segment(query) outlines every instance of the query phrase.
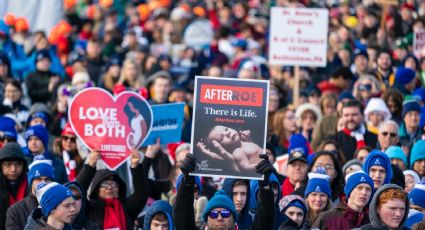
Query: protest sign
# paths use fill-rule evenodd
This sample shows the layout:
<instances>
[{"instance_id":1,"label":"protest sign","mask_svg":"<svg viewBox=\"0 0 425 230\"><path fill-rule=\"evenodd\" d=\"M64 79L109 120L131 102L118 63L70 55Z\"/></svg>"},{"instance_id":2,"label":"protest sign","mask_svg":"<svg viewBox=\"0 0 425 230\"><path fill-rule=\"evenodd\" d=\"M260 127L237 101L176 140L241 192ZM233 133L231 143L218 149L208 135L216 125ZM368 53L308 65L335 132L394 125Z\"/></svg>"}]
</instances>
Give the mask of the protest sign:
<instances>
[{"instance_id":1,"label":"protest sign","mask_svg":"<svg viewBox=\"0 0 425 230\"><path fill-rule=\"evenodd\" d=\"M92 87L84 90L75 95L70 105L68 113L69 120L72 127L78 136L90 150L99 150L101 154L101 158L110 170L114 170L124 163L130 155L130 150L139 148L150 132L153 118L151 108L144 98L133 92L126 91L114 97L104 89Z\"/></svg>"},{"instance_id":2,"label":"protest sign","mask_svg":"<svg viewBox=\"0 0 425 230\"><path fill-rule=\"evenodd\" d=\"M419 59L420 59L423 57L425 57L425 30L423 30L422 29L414 32L413 44L413 48L415 56Z\"/></svg>"},{"instance_id":3,"label":"protest sign","mask_svg":"<svg viewBox=\"0 0 425 230\"><path fill-rule=\"evenodd\" d=\"M260 80L247 80L224 78L202 77L196 76L195 81L194 112L192 125L191 150L196 159L196 167L193 173L195 175L208 176L217 176L239 178L259 179L263 176L256 173L255 167L261 160L258 155L265 154L265 147L267 127L268 99L269 82Z\"/></svg>"},{"instance_id":4,"label":"protest sign","mask_svg":"<svg viewBox=\"0 0 425 230\"><path fill-rule=\"evenodd\" d=\"M327 43L328 23L328 9L289 8L273 7L271 11L270 34L269 59L270 64L293 66L311 66L322 67L326 66Z\"/></svg>"},{"instance_id":5,"label":"protest sign","mask_svg":"<svg viewBox=\"0 0 425 230\"><path fill-rule=\"evenodd\" d=\"M149 135L144 142L143 145L144 146L155 144L158 137L160 138L160 143L163 144L178 142L181 140L182 129L184 116L184 109L185 103L168 103L170 104L152 105L151 107L153 114L153 123L152 128Z\"/></svg>"},{"instance_id":6,"label":"protest sign","mask_svg":"<svg viewBox=\"0 0 425 230\"><path fill-rule=\"evenodd\" d=\"M211 24L208 20L202 19L197 19L187 26L184 32L183 36L183 40L185 44L192 47L201 48L205 46L210 45L214 38L214 31L212 28Z\"/></svg>"}]
</instances>

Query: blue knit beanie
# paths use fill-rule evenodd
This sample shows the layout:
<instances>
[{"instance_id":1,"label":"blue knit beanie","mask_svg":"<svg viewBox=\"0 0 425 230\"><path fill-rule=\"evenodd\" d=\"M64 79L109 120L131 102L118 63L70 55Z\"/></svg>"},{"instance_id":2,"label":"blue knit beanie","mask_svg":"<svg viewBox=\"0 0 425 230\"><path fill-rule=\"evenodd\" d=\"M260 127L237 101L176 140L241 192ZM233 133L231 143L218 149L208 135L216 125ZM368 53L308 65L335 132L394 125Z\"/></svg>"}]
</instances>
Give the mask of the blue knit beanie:
<instances>
[{"instance_id":1,"label":"blue knit beanie","mask_svg":"<svg viewBox=\"0 0 425 230\"><path fill-rule=\"evenodd\" d=\"M412 92L412 96L414 96L420 100L420 101L425 102L425 89L421 87L422 88L418 88Z\"/></svg>"},{"instance_id":2,"label":"blue knit beanie","mask_svg":"<svg viewBox=\"0 0 425 230\"><path fill-rule=\"evenodd\" d=\"M307 139L301 134L294 134L290 136L288 151L288 153L292 153L294 151L298 151L302 153L305 157L309 154L309 151L307 145Z\"/></svg>"},{"instance_id":3,"label":"blue knit beanie","mask_svg":"<svg viewBox=\"0 0 425 230\"><path fill-rule=\"evenodd\" d=\"M224 208L230 211L232 214L235 222L237 222L238 217L237 212L235 206L233 202L225 192L224 190L218 190L212 198L208 202L204 211L203 216L204 221L207 222L209 213L214 209L217 208Z\"/></svg>"},{"instance_id":4,"label":"blue knit beanie","mask_svg":"<svg viewBox=\"0 0 425 230\"><path fill-rule=\"evenodd\" d=\"M414 163L419 160L424 159L425 159L425 154L422 153L425 153L425 141L423 140L418 140L413 146L411 151L410 160L410 165L411 169L413 169Z\"/></svg>"},{"instance_id":5,"label":"blue knit beanie","mask_svg":"<svg viewBox=\"0 0 425 230\"><path fill-rule=\"evenodd\" d=\"M0 116L0 132L3 132L5 137L9 137L15 139L16 141L17 137L17 132L15 127L16 125L15 121L11 118L2 116Z\"/></svg>"},{"instance_id":6,"label":"blue knit beanie","mask_svg":"<svg viewBox=\"0 0 425 230\"><path fill-rule=\"evenodd\" d=\"M339 96L337 101L339 102L345 99L355 100L353 99L355 99L353 95L350 91L343 91Z\"/></svg>"},{"instance_id":7,"label":"blue knit beanie","mask_svg":"<svg viewBox=\"0 0 425 230\"><path fill-rule=\"evenodd\" d=\"M49 137L48 130L42 125L33 125L35 126L30 126L26 132L25 133L25 138L27 145L31 136L37 136L43 143L45 148L47 149L48 145L48 141Z\"/></svg>"},{"instance_id":8,"label":"blue knit beanie","mask_svg":"<svg viewBox=\"0 0 425 230\"><path fill-rule=\"evenodd\" d=\"M38 155L34 157L33 162L29 165L28 180L29 185L31 186L33 179L43 176L50 178L54 182L55 178L53 171L52 162L51 160L46 160L43 155Z\"/></svg>"},{"instance_id":9,"label":"blue knit beanie","mask_svg":"<svg viewBox=\"0 0 425 230\"><path fill-rule=\"evenodd\" d=\"M420 113L421 109L421 108L418 102L414 100L410 100L404 103L403 104L403 108L402 113L403 119L407 113L412 111L416 111L416 112Z\"/></svg>"},{"instance_id":10,"label":"blue knit beanie","mask_svg":"<svg viewBox=\"0 0 425 230\"><path fill-rule=\"evenodd\" d=\"M288 195L284 197L279 201L279 207L280 213L284 214L285 211L290 207L294 206L299 208L303 210L304 214L304 216L306 216L308 211L307 212L307 208L303 198L297 195Z\"/></svg>"},{"instance_id":11,"label":"blue knit beanie","mask_svg":"<svg viewBox=\"0 0 425 230\"><path fill-rule=\"evenodd\" d=\"M400 66L397 70L395 75L395 79L396 83L403 86L409 83L414 79L416 75L415 71L409 68L404 67Z\"/></svg>"},{"instance_id":12,"label":"blue knit beanie","mask_svg":"<svg viewBox=\"0 0 425 230\"><path fill-rule=\"evenodd\" d=\"M36 112L34 113L29 117L27 122L30 123L33 119L38 118L42 119L47 125L48 123L48 119L49 117L47 113L40 111L41 112Z\"/></svg>"},{"instance_id":13,"label":"blue knit beanie","mask_svg":"<svg viewBox=\"0 0 425 230\"><path fill-rule=\"evenodd\" d=\"M331 192L329 179L331 178L327 175L319 173L309 173L308 175L309 179L305 190L305 197L307 197L310 193L315 192L319 192L324 193L329 197L331 197Z\"/></svg>"},{"instance_id":14,"label":"blue knit beanie","mask_svg":"<svg viewBox=\"0 0 425 230\"><path fill-rule=\"evenodd\" d=\"M407 158L401 147L397 146L390 146L385 152L390 159L390 160L394 158L402 160L406 167L407 167Z\"/></svg>"},{"instance_id":15,"label":"blue knit beanie","mask_svg":"<svg viewBox=\"0 0 425 230\"><path fill-rule=\"evenodd\" d=\"M413 189L409 192L409 198L410 204L416 205L421 207L424 208L425 208L425 184L416 184Z\"/></svg>"},{"instance_id":16,"label":"blue knit beanie","mask_svg":"<svg viewBox=\"0 0 425 230\"><path fill-rule=\"evenodd\" d=\"M73 195L72 191L68 188L55 182L53 182L48 184L44 183L40 183L37 187L37 199L39 202L44 217L48 217L52 210L53 210L63 201L69 197L73 197Z\"/></svg>"},{"instance_id":17,"label":"blue knit beanie","mask_svg":"<svg viewBox=\"0 0 425 230\"><path fill-rule=\"evenodd\" d=\"M387 184L391 182L392 174L392 169L390 160L386 154L378 150L372 150L366 158L363 164L363 171L369 174L370 168L373 166L381 166L386 170L386 174L384 182L384 184Z\"/></svg>"},{"instance_id":18,"label":"blue knit beanie","mask_svg":"<svg viewBox=\"0 0 425 230\"><path fill-rule=\"evenodd\" d=\"M374 183L371 177L363 171L361 170L362 171L358 171L348 174L346 177L346 183L344 189L345 194L348 199L353 189L359 185L364 183L370 185L371 189L375 188L374 187Z\"/></svg>"}]
</instances>

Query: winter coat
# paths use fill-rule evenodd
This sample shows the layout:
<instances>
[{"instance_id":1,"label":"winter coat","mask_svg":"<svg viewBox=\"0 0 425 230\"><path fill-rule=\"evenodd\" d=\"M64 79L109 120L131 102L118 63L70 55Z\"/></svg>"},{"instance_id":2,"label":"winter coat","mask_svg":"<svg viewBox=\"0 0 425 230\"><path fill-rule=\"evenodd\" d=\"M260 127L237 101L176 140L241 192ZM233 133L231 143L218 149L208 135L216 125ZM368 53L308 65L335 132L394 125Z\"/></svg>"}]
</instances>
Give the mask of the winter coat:
<instances>
[{"instance_id":1,"label":"winter coat","mask_svg":"<svg viewBox=\"0 0 425 230\"><path fill-rule=\"evenodd\" d=\"M144 207L148 198L149 188L147 178L148 171L152 161L149 157L145 157L142 162L135 168L130 169L132 174L134 191L127 199L126 194L126 183L115 173L106 169L98 170L86 164L78 176L76 181L80 183L83 188L87 191L91 183L91 188L88 193L89 199L87 217L93 221L98 226L103 229L105 211L105 202L101 199L97 197L98 190L102 181L111 176L115 178L119 185L119 198L123 207L126 218L126 225L128 230L133 229L134 220L136 219L139 213Z\"/></svg>"},{"instance_id":2,"label":"winter coat","mask_svg":"<svg viewBox=\"0 0 425 230\"><path fill-rule=\"evenodd\" d=\"M348 230L362 226L369 223L369 218L367 212L358 212L354 210L343 204L339 203L336 207L328 211L320 213L315 219L313 223L312 228L326 229L331 230Z\"/></svg>"},{"instance_id":3,"label":"winter coat","mask_svg":"<svg viewBox=\"0 0 425 230\"><path fill-rule=\"evenodd\" d=\"M339 131L335 136L334 138L335 140L338 144L347 160L353 159L355 151L356 151L357 142L355 138L347 135L343 131ZM374 149L375 149L378 140L376 135L366 130L365 134L364 135L364 140L366 145Z\"/></svg>"},{"instance_id":4,"label":"winter coat","mask_svg":"<svg viewBox=\"0 0 425 230\"><path fill-rule=\"evenodd\" d=\"M252 222L252 217L249 213L250 201L250 191L249 187L250 183L249 180L243 180L245 181L247 186L247 190L245 206L238 215L238 219L237 223L240 230L249 229L250 226ZM222 188L230 198L231 199L233 200L233 188L235 183L241 179L236 179L226 178L223 183L223 187Z\"/></svg>"},{"instance_id":5,"label":"winter coat","mask_svg":"<svg viewBox=\"0 0 425 230\"><path fill-rule=\"evenodd\" d=\"M34 194L29 194L25 199L18 202L14 204L7 210L6 223L6 229L11 230L20 230L24 229L25 226L29 216L31 215L32 211L36 209L38 206L38 202Z\"/></svg>"},{"instance_id":6,"label":"winter coat","mask_svg":"<svg viewBox=\"0 0 425 230\"><path fill-rule=\"evenodd\" d=\"M46 103L51 101L52 97L51 91L50 93L48 89L48 88L50 80L53 75L53 73L49 72L35 71L28 75L28 76L25 81L28 90L28 94L33 104L37 102Z\"/></svg>"},{"instance_id":7,"label":"winter coat","mask_svg":"<svg viewBox=\"0 0 425 230\"><path fill-rule=\"evenodd\" d=\"M6 214L9 207L9 193L8 182L5 176L3 175L1 169L0 171L0 229L4 229L5 224L6 220ZM20 160L23 162L23 166L24 170L21 175L18 179L19 183L27 183L26 176L26 170L28 167L24 155L16 152L11 152L5 151L4 152L5 148L4 146L0 151L0 165L4 160L9 159L15 159Z\"/></svg>"},{"instance_id":8,"label":"winter coat","mask_svg":"<svg viewBox=\"0 0 425 230\"><path fill-rule=\"evenodd\" d=\"M58 230L47 224L47 219L44 217L43 216L41 209L42 208L38 208L33 211L28 219L28 220L24 229L25 230ZM66 224L63 229L64 230L71 230L72 228L70 224Z\"/></svg>"},{"instance_id":9,"label":"winter coat","mask_svg":"<svg viewBox=\"0 0 425 230\"><path fill-rule=\"evenodd\" d=\"M369 214L370 224L365 225L359 228L361 230L380 229L389 229L381 220L377 212L378 203L378 199L382 192L388 189L393 188L402 189L402 188L396 185L392 184L385 184L376 191L369 206ZM405 223L407 219L409 212L410 204L408 199L407 198L405 202L406 204L406 211L402 221L398 229L396 230L406 230L410 228L405 227Z\"/></svg>"}]
</instances>

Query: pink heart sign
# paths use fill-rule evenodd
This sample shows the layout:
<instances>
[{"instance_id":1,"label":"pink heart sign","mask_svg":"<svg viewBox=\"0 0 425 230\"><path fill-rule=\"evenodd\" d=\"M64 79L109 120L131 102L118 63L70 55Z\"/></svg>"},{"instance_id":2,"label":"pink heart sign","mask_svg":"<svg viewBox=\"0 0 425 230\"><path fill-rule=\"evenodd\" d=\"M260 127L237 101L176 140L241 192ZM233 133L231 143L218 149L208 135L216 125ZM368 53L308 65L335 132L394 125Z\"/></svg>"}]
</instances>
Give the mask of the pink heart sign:
<instances>
[{"instance_id":1,"label":"pink heart sign","mask_svg":"<svg viewBox=\"0 0 425 230\"><path fill-rule=\"evenodd\" d=\"M130 155L130 150L139 148L148 136L152 126L153 117L151 108L145 99L139 95L133 92L125 91L114 97L108 92L100 88L92 87L84 90L75 95L70 105L68 113L69 120L72 127L78 136L90 150L99 150L101 153L101 158L110 170L114 170L124 163Z\"/></svg>"}]
</instances>

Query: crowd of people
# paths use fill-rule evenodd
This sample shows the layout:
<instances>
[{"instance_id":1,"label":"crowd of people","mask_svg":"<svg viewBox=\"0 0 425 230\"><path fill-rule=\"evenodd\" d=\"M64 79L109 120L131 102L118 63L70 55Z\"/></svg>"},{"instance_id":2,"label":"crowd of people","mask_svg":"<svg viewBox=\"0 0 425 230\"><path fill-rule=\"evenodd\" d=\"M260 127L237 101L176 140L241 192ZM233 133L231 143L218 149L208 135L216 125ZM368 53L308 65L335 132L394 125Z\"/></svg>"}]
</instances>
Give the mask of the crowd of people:
<instances>
[{"instance_id":1,"label":"crowd of people","mask_svg":"<svg viewBox=\"0 0 425 230\"><path fill-rule=\"evenodd\" d=\"M63 19L50 31L35 31L25 17L7 13L0 22L0 229L144 229L211 230L258 229L425 229L425 172L425 55L413 47L415 32L425 29L425 1L415 0L396 1L278 0L225 1L221 0L190 1L144 0L63 0ZM264 79L270 81L266 152L254 168L264 180L191 176L196 164L196 158L190 153L195 75L244 79ZM183 132L180 142L163 145L157 143L141 149L133 149L128 160L114 172L107 169L99 151L90 151L77 136L69 123L67 112L73 96L88 87L101 87L115 96L124 91L133 91L144 97L152 105L185 101ZM298 85L294 81L294 69L289 66L272 66L268 64L270 8L275 6L289 7L325 8L329 10L327 65L320 68L300 67Z\"/></svg>"}]
</instances>

